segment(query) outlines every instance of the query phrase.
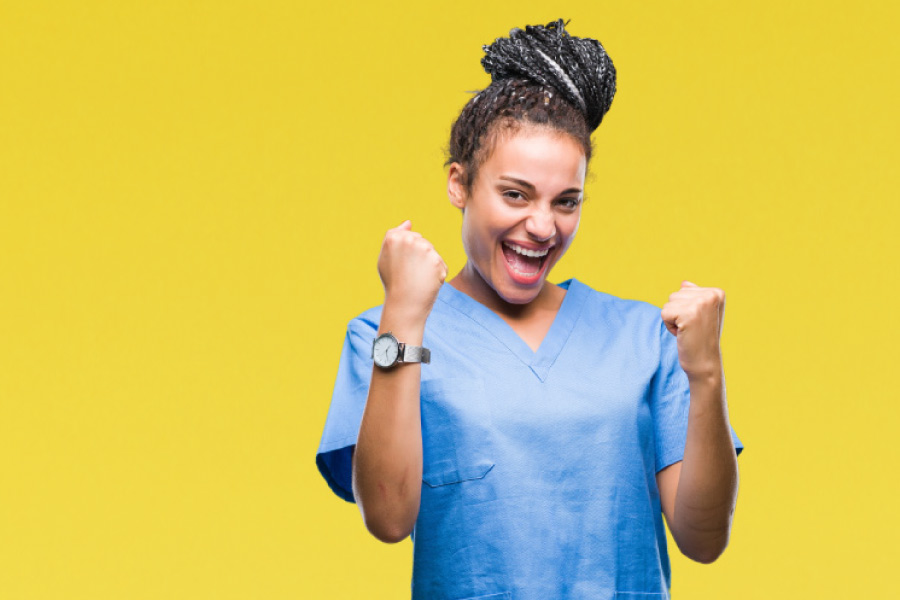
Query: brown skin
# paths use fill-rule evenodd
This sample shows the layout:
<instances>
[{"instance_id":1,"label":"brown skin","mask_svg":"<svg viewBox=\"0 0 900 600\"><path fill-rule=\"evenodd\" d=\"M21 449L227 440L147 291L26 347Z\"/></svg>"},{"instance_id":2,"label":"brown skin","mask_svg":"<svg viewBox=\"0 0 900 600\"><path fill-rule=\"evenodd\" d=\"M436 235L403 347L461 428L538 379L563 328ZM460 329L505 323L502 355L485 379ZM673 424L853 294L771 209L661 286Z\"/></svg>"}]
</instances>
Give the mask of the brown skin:
<instances>
[{"instance_id":1,"label":"brown skin","mask_svg":"<svg viewBox=\"0 0 900 600\"><path fill-rule=\"evenodd\" d=\"M387 371L374 367L357 442L352 459L352 482L354 494L367 529L379 540L390 543L401 541L411 532L418 514L422 474L422 447L419 400L421 368L420 364L406 364ZM379 273L385 288L385 300L378 334L391 331L398 340L411 345L421 345L427 318L447 273L447 266L429 242L411 229L411 224L407 221L386 233L378 262Z\"/></svg>"},{"instance_id":2,"label":"brown skin","mask_svg":"<svg viewBox=\"0 0 900 600\"><path fill-rule=\"evenodd\" d=\"M554 285L518 283L507 268L501 245L509 241L549 248L547 273L565 252L577 232L585 168L584 152L576 141L571 138L536 126L499 141L481 167L470 190L464 187L464 169L455 162L448 172L448 194L452 203L463 211L463 241L469 261L450 284L495 311L534 349L538 348L557 313L566 291ZM738 487L737 462L730 435L720 348L724 293L716 288L701 288L685 282L662 309L661 317L677 340L680 364L689 377L691 399L684 459L656 474L663 511L677 545L685 555L699 562L713 562L727 546ZM384 542L399 542L412 532L419 510L422 470L422 448L419 400L421 365L405 365L387 372L374 368L353 462L353 491L369 532ZM379 332L391 330L399 340L418 345L422 340L426 321L446 274L446 266L429 243L405 224L387 233L378 263L386 294Z\"/></svg>"},{"instance_id":3,"label":"brown skin","mask_svg":"<svg viewBox=\"0 0 900 600\"><path fill-rule=\"evenodd\" d=\"M529 330L531 317L552 311L551 322L565 294L558 286L544 285L546 276L567 250L573 240L579 226L586 166L583 148L571 137L546 128L531 127L521 129L514 135L500 137L488 159L482 164L470 189L464 188L465 172L458 163L450 164L448 176L448 195L453 205L463 211L462 238L468 262L450 284L489 308L506 320ZM502 247L510 242L533 250L548 248L544 277L532 283L519 282L508 266Z\"/></svg>"},{"instance_id":4,"label":"brown skin","mask_svg":"<svg viewBox=\"0 0 900 600\"><path fill-rule=\"evenodd\" d=\"M684 554L695 561L709 563L718 558L727 546L738 489L738 470L736 456L730 434L720 342L725 306L725 294L721 289L699 287L685 280L679 291L673 293L662 309L661 316L669 331L676 336L680 364L688 376L690 389L689 418L684 460L658 472L657 477L663 511L677 545Z\"/></svg>"},{"instance_id":5,"label":"brown skin","mask_svg":"<svg viewBox=\"0 0 900 600\"><path fill-rule=\"evenodd\" d=\"M519 131L513 137L504 137L481 167L469 190L464 186L465 172L457 162L450 165L448 176L448 193L451 203L463 212L463 241L469 261L450 284L493 310L536 352L551 325L565 296L565 290L555 285L544 285L544 279L536 285L521 285L511 277L502 250L503 241L540 246L551 246L547 259L546 274L567 250L577 231L580 219L586 163L582 146L570 136L545 128L531 127Z\"/></svg>"}]
</instances>

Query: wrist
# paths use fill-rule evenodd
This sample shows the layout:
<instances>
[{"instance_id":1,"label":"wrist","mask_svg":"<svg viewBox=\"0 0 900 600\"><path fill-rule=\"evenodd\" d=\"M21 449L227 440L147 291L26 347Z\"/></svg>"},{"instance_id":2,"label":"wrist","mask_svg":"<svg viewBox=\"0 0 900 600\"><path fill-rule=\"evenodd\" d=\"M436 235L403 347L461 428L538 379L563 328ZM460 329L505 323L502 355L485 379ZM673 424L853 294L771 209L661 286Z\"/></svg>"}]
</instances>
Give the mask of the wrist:
<instances>
[{"instance_id":1,"label":"wrist","mask_svg":"<svg viewBox=\"0 0 900 600\"><path fill-rule=\"evenodd\" d=\"M721 364L718 364L686 372L689 383L691 387L719 387L723 385L724 379L724 372Z\"/></svg>"},{"instance_id":2,"label":"wrist","mask_svg":"<svg viewBox=\"0 0 900 600\"><path fill-rule=\"evenodd\" d=\"M428 312L401 304L393 304L386 301L383 307L378 333L384 333L390 331L398 341L411 345L421 345L423 340L425 326L428 316Z\"/></svg>"}]
</instances>

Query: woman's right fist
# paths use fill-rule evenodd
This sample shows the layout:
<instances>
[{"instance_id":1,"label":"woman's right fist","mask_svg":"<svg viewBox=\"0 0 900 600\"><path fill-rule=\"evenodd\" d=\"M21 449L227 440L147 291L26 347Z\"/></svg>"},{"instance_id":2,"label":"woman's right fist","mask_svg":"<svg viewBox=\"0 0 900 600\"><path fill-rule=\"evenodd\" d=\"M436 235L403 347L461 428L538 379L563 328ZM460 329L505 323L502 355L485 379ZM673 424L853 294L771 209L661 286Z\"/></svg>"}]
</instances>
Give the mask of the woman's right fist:
<instances>
[{"instance_id":1,"label":"woman's right fist","mask_svg":"<svg viewBox=\"0 0 900 600\"><path fill-rule=\"evenodd\" d=\"M386 233L381 249L378 261L378 269L385 291L385 303L424 320L430 313L440 288L448 273L448 267L429 241L420 234L411 230L411 224L408 220Z\"/></svg>"}]
</instances>

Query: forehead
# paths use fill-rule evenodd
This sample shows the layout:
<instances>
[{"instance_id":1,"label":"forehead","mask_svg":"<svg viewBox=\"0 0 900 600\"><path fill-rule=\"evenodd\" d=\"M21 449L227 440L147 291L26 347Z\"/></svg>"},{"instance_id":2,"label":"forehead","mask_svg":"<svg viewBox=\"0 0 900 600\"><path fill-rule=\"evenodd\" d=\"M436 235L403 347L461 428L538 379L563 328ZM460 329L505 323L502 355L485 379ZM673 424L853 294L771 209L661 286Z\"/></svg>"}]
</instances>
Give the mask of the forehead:
<instances>
[{"instance_id":1,"label":"forehead","mask_svg":"<svg viewBox=\"0 0 900 600\"><path fill-rule=\"evenodd\" d=\"M526 180L539 189L583 187L586 170L586 159L582 146L568 134L547 128L527 127L514 132L506 132L497 136L491 153L481 167L481 172L486 176L485 180L497 178L504 175Z\"/></svg>"}]
</instances>

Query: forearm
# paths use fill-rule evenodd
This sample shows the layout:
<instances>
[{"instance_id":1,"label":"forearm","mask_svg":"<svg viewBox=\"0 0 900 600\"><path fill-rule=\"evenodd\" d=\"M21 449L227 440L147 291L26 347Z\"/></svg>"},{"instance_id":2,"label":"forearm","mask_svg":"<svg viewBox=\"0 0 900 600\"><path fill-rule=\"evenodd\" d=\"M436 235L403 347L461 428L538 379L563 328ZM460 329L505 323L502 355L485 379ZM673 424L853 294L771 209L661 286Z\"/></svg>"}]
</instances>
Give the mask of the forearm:
<instances>
[{"instance_id":1,"label":"forearm","mask_svg":"<svg viewBox=\"0 0 900 600\"><path fill-rule=\"evenodd\" d=\"M409 535L417 518L421 491L422 463L422 447L419 399L421 371L420 364L402 364L386 372L374 366L367 400L363 415L352 465L354 494L367 528L377 538L386 542L397 542ZM379 334L390 330L399 340L412 345L421 345L424 331L424 319L409 319L386 303L382 315Z\"/></svg>"},{"instance_id":2,"label":"forearm","mask_svg":"<svg viewBox=\"0 0 900 600\"><path fill-rule=\"evenodd\" d=\"M670 528L679 548L688 556L701 562L710 562L719 556L727 546L738 490L738 472L736 455L731 437L727 409L724 376L720 367L708 375L690 378L690 403L686 445L676 495L673 522Z\"/></svg>"}]
</instances>

